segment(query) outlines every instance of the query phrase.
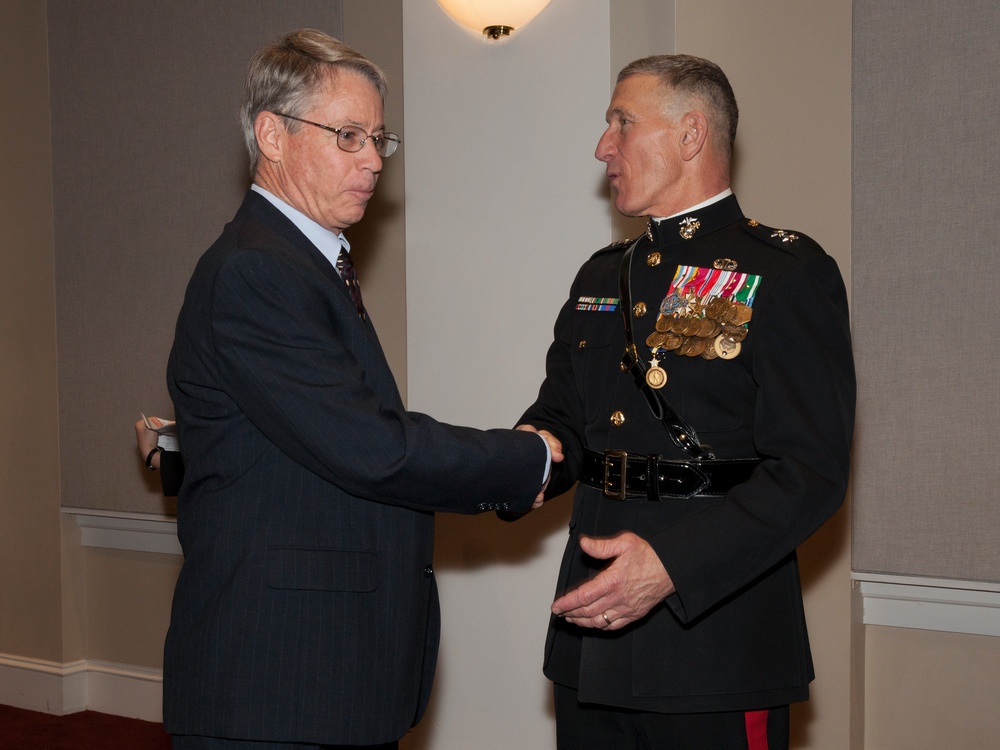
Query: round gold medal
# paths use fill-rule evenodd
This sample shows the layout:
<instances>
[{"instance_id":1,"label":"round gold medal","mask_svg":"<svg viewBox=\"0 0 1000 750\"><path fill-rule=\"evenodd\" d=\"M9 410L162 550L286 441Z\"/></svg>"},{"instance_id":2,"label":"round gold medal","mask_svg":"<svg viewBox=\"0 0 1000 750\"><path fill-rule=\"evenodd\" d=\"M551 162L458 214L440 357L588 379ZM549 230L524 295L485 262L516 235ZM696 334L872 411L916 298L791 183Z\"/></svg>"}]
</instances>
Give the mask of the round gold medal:
<instances>
[{"instance_id":1,"label":"round gold medal","mask_svg":"<svg viewBox=\"0 0 1000 750\"><path fill-rule=\"evenodd\" d=\"M690 338L691 344L684 353L687 357L697 357L702 354L709 343L706 339L698 338Z\"/></svg>"},{"instance_id":2,"label":"round gold medal","mask_svg":"<svg viewBox=\"0 0 1000 750\"><path fill-rule=\"evenodd\" d=\"M735 342L740 342L745 339L748 332L748 329L742 326L736 326L728 324L723 328L722 332L726 338L730 339Z\"/></svg>"},{"instance_id":3,"label":"round gold medal","mask_svg":"<svg viewBox=\"0 0 1000 750\"><path fill-rule=\"evenodd\" d=\"M657 364L646 371L645 376L646 383L653 389L660 389L667 383L667 372Z\"/></svg>"}]
</instances>

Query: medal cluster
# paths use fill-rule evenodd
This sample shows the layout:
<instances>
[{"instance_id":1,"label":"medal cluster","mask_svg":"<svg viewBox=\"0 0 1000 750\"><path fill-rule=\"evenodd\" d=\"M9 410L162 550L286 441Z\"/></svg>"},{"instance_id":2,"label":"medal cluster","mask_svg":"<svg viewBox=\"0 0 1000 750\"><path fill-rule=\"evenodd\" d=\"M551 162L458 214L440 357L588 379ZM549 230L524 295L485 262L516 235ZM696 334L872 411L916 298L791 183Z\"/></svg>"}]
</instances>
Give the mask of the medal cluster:
<instances>
[{"instance_id":1,"label":"medal cluster","mask_svg":"<svg viewBox=\"0 0 1000 750\"><path fill-rule=\"evenodd\" d=\"M655 355L660 351L672 351L679 356L700 357L710 360L718 358L731 359L739 355L747 330L746 325L752 317L752 308L741 302L721 297L701 297L691 294L684 296L672 294L663 301L656 325L656 330L645 340Z\"/></svg>"}]
</instances>

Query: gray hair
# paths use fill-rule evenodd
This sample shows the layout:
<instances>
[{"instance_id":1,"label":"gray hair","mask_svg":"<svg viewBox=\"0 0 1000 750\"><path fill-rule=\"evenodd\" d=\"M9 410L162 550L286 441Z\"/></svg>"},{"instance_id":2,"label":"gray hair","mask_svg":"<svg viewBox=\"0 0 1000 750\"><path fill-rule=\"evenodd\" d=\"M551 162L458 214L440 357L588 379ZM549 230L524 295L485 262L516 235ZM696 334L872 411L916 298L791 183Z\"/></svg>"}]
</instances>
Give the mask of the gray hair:
<instances>
[{"instance_id":1,"label":"gray hair","mask_svg":"<svg viewBox=\"0 0 1000 750\"><path fill-rule=\"evenodd\" d=\"M311 107L314 96L324 84L343 70L350 70L360 74L373 85L384 102L387 88L386 76L379 67L342 42L316 29L301 29L289 33L256 53L249 66L246 77L240 112L241 125L250 160L250 176L256 175L260 156L254 130L255 119L262 111L279 112L299 117ZM290 132L297 132L302 124L291 120L288 124Z\"/></svg>"},{"instance_id":2,"label":"gray hair","mask_svg":"<svg viewBox=\"0 0 1000 750\"><path fill-rule=\"evenodd\" d=\"M695 107L703 110L709 120L709 128L727 161L731 161L739 115L737 103L731 86L726 76L719 66L709 60L689 55L678 54L652 56L636 60L622 69L617 78L618 83L634 75L645 74L656 75L663 89L677 96L671 100L665 100L665 114L676 119Z\"/></svg>"}]
</instances>

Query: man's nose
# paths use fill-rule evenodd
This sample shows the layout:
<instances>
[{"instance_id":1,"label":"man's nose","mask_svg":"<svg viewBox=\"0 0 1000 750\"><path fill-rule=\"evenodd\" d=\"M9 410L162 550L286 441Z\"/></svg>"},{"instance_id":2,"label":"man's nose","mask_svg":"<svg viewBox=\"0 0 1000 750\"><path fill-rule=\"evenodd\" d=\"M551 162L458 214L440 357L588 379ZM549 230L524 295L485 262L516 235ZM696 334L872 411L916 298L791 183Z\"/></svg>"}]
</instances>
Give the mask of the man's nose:
<instances>
[{"instance_id":1,"label":"man's nose","mask_svg":"<svg viewBox=\"0 0 1000 750\"><path fill-rule=\"evenodd\" d=\"M615 150L608 130L606 130L602 135L598 142L595 152L595 158L601 161L607 162L613 155Z\"/></svg>"}]
</instances>

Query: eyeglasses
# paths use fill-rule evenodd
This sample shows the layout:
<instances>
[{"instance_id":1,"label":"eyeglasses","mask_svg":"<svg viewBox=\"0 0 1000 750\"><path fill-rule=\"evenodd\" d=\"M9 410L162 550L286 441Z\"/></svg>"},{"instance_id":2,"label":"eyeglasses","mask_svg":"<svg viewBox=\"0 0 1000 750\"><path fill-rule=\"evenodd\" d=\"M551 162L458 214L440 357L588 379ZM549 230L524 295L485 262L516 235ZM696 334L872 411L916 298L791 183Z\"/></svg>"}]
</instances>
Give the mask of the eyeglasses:
<instances>
[{"instance_id":1,"label":"eyeglasses","mask_svg":"<svg viewBox=\"0 0 1000 750\"><path fill-rule=\"evenodd\" d=\"M389 157L394 153L401 142L399 137L392 133L376 133L370 134L360 127L346 125L339 128L334 128L304 119L279 112L274 112L279 116L314 126L337 135L336 143L341 150L350 153L359 152L370 139L378 155L383 158Z\"/></svg>"}]
</instances>

